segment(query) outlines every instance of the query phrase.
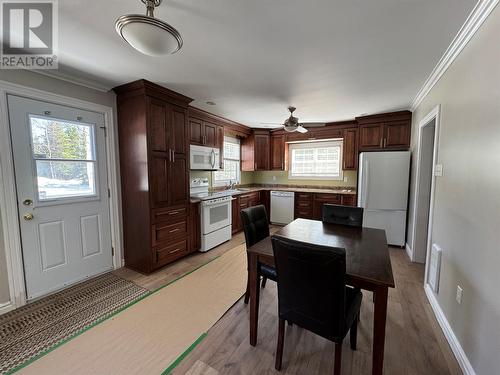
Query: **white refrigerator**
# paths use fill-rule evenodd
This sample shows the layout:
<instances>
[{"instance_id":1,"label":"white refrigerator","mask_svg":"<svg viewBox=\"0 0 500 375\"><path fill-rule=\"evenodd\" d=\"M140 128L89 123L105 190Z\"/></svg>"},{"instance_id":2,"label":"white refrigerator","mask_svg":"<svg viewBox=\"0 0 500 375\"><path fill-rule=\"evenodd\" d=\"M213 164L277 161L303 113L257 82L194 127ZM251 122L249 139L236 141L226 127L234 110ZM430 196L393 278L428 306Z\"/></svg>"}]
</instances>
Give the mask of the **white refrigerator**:
<instances>
[{"instance_id":1,"label":"white refrigerator","mask_svg":"<svg viewBox=\"0 0 500 375\"><path fill-rule=\"evenodd\" d=\"M406 223L410 167L410 151L388 151L386 152L366 152L360 154L358 182L358 206L364 208L363 221L363 226L368 227L382 229L386 231L387 240L389 245L405 246Z\"/></svg>"}]
</instances>

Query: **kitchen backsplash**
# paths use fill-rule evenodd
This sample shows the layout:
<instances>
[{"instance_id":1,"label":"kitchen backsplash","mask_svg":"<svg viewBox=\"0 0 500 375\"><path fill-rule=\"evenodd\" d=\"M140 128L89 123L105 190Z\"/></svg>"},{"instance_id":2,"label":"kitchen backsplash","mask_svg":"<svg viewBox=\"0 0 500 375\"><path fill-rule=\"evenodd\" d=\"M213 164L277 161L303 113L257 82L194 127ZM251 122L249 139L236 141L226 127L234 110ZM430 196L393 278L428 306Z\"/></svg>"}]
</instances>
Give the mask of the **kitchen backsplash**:
<instances>
[{"instance_id":1,"label":"kitchen backsplash","mask_svg":"<svg viewBox=\"0 0 500 375\"><path fill-rule=\"evenodd\" d=\"M260 184L274 184L310 186L346 187L355 187L357 182L357 171L343 171L344 179L348 181L309 180L297 179L288 179L288 171L259 171L257 172L253 172L253 183Z\"/></svg>"},{"instance_id":2,"label":"kitchen backsplash","mask_svg":"<svg viewBox=\"0 0 500 375\"><path fill-rule=\"evenodd\" d=\"M288 171L258 171L256 172L241 172L241 185L260 184L275 184L286 185L317 186L340 187L355 187L357 182L357 171L343 171L344 177L348 181L334 181L312 180L293 180L288 178ZM210 186L212 186L212 172L206 171L190 171L190 179L195 178L207 177L209 180Z\"/></svg>"}]
</instances>

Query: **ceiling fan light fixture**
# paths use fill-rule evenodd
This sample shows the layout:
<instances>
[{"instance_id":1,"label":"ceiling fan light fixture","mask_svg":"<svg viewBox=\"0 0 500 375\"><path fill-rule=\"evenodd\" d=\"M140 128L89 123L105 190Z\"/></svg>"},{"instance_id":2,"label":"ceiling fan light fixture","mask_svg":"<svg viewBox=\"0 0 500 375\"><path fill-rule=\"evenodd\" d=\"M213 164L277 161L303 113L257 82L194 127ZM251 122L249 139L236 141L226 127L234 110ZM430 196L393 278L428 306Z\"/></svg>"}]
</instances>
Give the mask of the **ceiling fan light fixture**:
<instances>
[{"instance_id":1,"label":"ceiling fan light fixture","mask_svg":"<svg viewBox=\"0 0 500 375\"><path fill-rule=\"evenodd\" d=\"M158 56L172 54L181 49L183 42L180 34L175 28L163 21L154 17L154 8L160 5L163 0L141 0L146 6L146 15L131 14L122 16L117 19L115 26L117 33L130 45L135 49L144 54L151 56Z\"/></svg>"}]
</instances>

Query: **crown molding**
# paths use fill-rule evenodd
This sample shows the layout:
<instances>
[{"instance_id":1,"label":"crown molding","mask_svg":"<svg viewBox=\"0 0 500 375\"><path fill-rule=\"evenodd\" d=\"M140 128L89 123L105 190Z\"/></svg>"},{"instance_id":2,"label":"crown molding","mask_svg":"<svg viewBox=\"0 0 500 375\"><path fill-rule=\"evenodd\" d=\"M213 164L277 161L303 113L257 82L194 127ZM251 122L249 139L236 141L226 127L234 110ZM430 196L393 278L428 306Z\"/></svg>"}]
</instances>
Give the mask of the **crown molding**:
<instances>
[{"instance_id":1,"label":"crown molding","mask_svg":"<svg viewBox=\"0 0 500 375\"><path fill-rule=\"evenodd\" d=\"M85 79L72 77L66 74L59 72L54 71L56 70L28 70L31 72L35 73L55 79L56 79L71 83L76 85L85 87L102 92L108 92L113 88L110 86L103 85L94 81Z\"/></svg>"},{"instance_id":2,"label":"crown molding","mask_svg":"<svg viewBox=\"0 0 500 375\"><path fill-rule=\"evenodd\" d=\"M412 112L416 109L457 57L471 39L499 2L500 0L479 0L478 2L457 34L421 88L412 102L411 107Z\"/></svg>"}]
</instances>

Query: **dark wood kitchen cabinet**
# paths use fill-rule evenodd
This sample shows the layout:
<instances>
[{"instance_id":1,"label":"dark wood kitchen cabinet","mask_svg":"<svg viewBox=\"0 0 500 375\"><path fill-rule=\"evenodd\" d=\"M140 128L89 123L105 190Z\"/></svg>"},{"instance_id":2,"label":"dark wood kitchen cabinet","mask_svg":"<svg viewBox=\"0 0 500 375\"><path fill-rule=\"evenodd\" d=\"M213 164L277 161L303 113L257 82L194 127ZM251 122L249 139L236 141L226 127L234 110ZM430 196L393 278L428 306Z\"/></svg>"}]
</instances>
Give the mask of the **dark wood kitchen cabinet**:
<instances>
[{"instance_id":1,"label":"dark wood kitchen cabinet","mask_svg":"<svg viewBox=\"0 0 500 375\"><path fill-rule=\"evenodd\" d=\"M358 162L358 128L351 128L343 130L343 170L356 170Z\"/></svg>"},{"instance_id":2,"label":"dark wood kitchen cabinet","mask_svg":"<svg viewBox=\"0 0 500 375\"><path fill-rule=\"evenodd\" d=\"M223 128L219 125L189 116L189 143L191 144L209 147L219 147L221 130L223 132Z\"/></svg>"},{"instance_id":3,"label":"dark wood kitchen cabinet","mask_svg":"<svg viewBox=\"0 0 500 375\"><path fill-rule=\"evenodd\" d=\"M190 251L193 252L198 251L201 247L201 202L193 202L190 204L189 234L189 243Z\"/></svg>"},{"instance_id":4,"label":"dark wood kitchen cabinet","mask_svg":"<svg viewBox=\"0 0 500 375\"><path fill-rule=\"evenodd\" d=\"M280 170L282 171L286 169L285 164L285 135L282 135L271 135L270 140L270 170Z\"/></svg>"},{"instance_id":5,"label":"dark wood kitchen cabinet","mask_svg":"<svg viewBox=\"0 0 500 375\"><path fill-rule=\"evenodd\" d=\"M126 266L144 273L148 273L190 252L188 243L189 197L189 140L187 108L191 99L148 81L140 80L114 88L117 98L121 182L122 186L124 248L125 262Z\"/></svg>"},{"instance_id":6,"label":"dark wood kitchen cabinet","mask_svg":"<svg viewBox=\"0 0 500 375\"><path fill-rule=\"evenodd\" d=\"M360 117L356 118L359 125L359 151L386 150L406 150L410 148L411 125L411 112L407 111L396 112L377 115Z\"/></svg>"},{"instance_id":7,"label":"dark wood kitchen cabinet","mask_svg":"<svg viewBox=\"0 0 500 375\"><path fill-rule=\"evenodd\" d=\"M241 171L265 171L270 169L270 132L265 130L254 130L251 135L244 139L243 140L241 146Z\"/></svg>"},{"instance_id":8,"label":"dark wood kitchen cabinet","mask_svg":"<svg viewBox=\"0 0 500 375\"><path fill-rule=\"evenodd\" d=\"M232 207L232 232L233 234L243 230L243 226L241 220L241 216L240 214L241 210L261 204L266 204L261 199L261 191L255 191L233 196Z\"/></svg>"},{"instance_id":9,"label":"dark wood kitchen cabinet","mask_svg":"<svg viewBox=\"0 0 500 375\"><path fill-rule=\"evenodd\" d=\"M295 202L294 217L296 218L313 219L313 194L311 193L295 192Z\"/></svg>"},{"instance_id":10,"label":"dark wood kitchen cabinet","mask_svg":"<svg viewBox=\"0 0 500 375\"><path fill-rule=\"evenodd\" d=\"M242 230L242 224L240 216L240 200L239 196L233 196L232 205L232 233L234 234Z\"/></svg>"},{"instance_id":11,"label":"dark wood kitchen cabinet","mask_svg":"<svg viewBox=\"0 0 500 375\"><path fill-rule=\"evenodd\" d=\"M327 203L332 204L341 204L341 194L325 193L315 193L313 199L313 210L312 215L314 220L321 220L322 216L323 204Z\"/></svg>"}]
</instances>

